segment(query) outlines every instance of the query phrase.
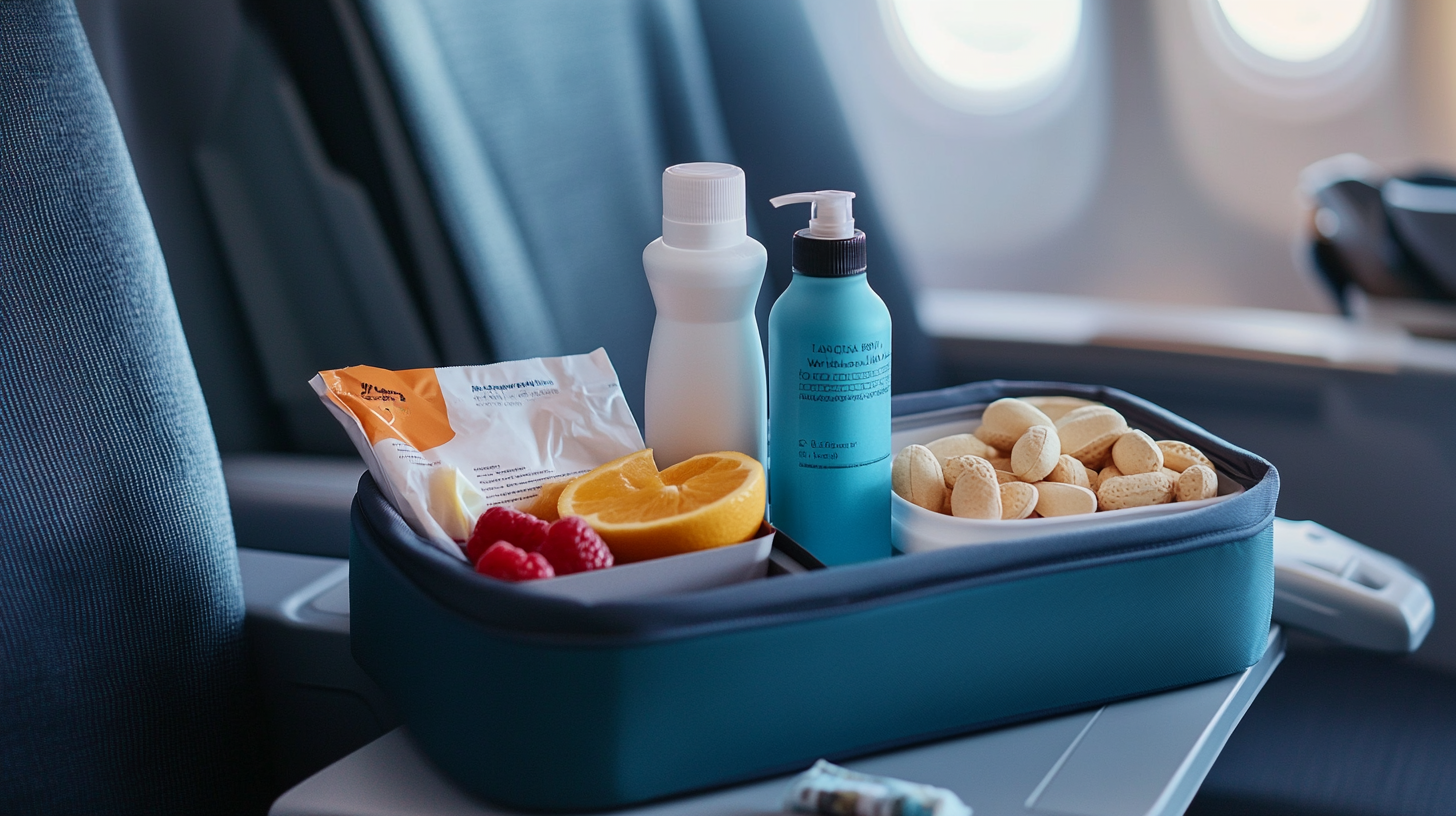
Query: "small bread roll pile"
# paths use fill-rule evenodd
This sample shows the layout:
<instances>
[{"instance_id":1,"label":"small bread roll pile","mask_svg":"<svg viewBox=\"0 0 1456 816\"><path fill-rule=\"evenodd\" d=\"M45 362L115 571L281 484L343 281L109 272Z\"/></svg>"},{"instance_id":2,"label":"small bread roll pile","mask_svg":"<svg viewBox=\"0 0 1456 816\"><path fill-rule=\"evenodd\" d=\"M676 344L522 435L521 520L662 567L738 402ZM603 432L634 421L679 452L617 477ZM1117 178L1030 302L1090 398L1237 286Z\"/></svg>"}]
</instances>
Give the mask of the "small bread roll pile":
<instances>
[{"instance_id":1,"label":"small bread roll pile","mask_svg":"<svg viewBox=\"0 0 1456 816\"><path fill-rule=\"evenodd\" d=\"M1204 500L1217 495L1218 477L1210 460L1195 447L1182 441L1154 440L1145 432L1130 428L1121 413L1100 403L1073 397L1045 396L1001 399L989 404L975 433L943 437L925 445L909 445L895 456L892 471L892 489L902 498L925 509L969 519L1004 520L1072 515L1182 501Z\"/></svg>"}]
</instances>

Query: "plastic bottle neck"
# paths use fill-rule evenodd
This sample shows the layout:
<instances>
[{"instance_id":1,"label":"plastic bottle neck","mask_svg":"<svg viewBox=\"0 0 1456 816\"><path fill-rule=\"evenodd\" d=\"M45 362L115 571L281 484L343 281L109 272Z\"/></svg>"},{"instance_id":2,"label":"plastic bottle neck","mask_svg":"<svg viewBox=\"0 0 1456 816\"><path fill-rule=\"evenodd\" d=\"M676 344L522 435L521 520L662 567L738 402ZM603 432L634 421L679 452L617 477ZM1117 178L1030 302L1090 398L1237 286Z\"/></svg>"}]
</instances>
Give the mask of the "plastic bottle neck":
<instances>
[{"instance_id":1,"label":"plastic bottle neck","mask_svg":"<svg viewBox=\"0 0 1456 816\"><path fill-rule=\"evenodd\" d=\"M741 219L720 223L698 224L674 221L664 216L662 220L662 241L668 246L678 249L707 251L731 248L741 243L747 238L746 219Z\"/></svg>"},{"instance_id":2,"label":"plastic bottle neck","mask_svg":"<svg viewBox=\"0 0 1456 816\"><path fill-rule=\"evenodd\" d=\"M836 289L851 288L857 286L867 286L867 275L863 271L854 274L830 277L809 274L794 268L790 285L799 284L801 288L814 289Z\"/></svg>"}]
</instances>

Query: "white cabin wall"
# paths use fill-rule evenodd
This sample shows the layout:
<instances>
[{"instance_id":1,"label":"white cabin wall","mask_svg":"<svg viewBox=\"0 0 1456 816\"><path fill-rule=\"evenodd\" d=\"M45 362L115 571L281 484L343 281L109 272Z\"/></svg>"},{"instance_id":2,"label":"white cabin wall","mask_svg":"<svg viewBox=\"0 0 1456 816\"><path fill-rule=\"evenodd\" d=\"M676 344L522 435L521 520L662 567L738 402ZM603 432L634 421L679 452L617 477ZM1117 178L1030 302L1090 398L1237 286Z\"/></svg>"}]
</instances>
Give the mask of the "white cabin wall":
<instances>
[{"instance_id":1,"label":"white cabin wall","mask_svg":"<svg viewBox=\"0 0 1456 816\"><path fill-rule=\"evenodd\" d=\"M1422 161L1456 165L1456 3L1445 0L1374 0L1381 18L1356 76L1302 107L1241 84L1197 30L1198 14L1218 13L1208 0L1083 0L1083 29L1072 71L1047 104L1006 115L969 113L942 103L913 79L895 53L884 7L878 0L803 0L899 252L920 286L1054 293L1203 305L1333 311L1332 302L1302 266L1299 238L1304 215L1296 192L1297 173L1311 162L1337 153L1356 152L1400 170Z\"/></svg>"}]
</instances>

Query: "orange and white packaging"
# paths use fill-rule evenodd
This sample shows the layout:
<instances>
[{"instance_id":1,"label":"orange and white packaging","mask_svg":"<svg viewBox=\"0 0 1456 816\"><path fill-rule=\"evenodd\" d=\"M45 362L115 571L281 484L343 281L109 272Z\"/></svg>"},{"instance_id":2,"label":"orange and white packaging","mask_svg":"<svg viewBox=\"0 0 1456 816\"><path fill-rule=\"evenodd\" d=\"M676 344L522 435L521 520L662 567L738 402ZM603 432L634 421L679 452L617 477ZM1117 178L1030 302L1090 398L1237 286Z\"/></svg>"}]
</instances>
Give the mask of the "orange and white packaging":
<instances>
[{"instance_id":1,"label":"orange and white packaging","mask_svg":"<svg viewBox=\"0 0 1456 816\"><path fill-rule=\"evenodd\" d=\"M381 490L416 532L458 558L477 516L492 505L523 506L536 497L544 483L573 477L645 446L604 348L588 354L497 363L490 365L392 371L364 365L320 372L309 383L349 434Z\"/></svg>"}]
</instances>

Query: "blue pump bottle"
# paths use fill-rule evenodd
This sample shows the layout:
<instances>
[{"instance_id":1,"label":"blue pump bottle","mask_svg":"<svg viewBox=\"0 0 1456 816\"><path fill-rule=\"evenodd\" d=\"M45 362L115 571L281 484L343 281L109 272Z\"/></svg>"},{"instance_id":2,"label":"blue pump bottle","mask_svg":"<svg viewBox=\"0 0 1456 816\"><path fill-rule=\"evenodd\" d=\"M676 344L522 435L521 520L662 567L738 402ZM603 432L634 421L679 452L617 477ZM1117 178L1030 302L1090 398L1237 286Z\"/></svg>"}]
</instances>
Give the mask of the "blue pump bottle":
<instances>
[{"instance_id":1,"label":"blue pump bottle","mask_svg":"<svg viewBox=\"0 0 1456 816\"><path fill-rule=\"evenodd\" d=\"M852 192L830 190L781 196L770 200L775 207L797 202L812 204L810 227L793 235L793 281L773 306L768 323L770 462L769 485L771 522L831 566L889 557L891 469L890 398L891 319L884 303L868 285L865 234L853 227Z\"/></svg>"}]
</instances>

